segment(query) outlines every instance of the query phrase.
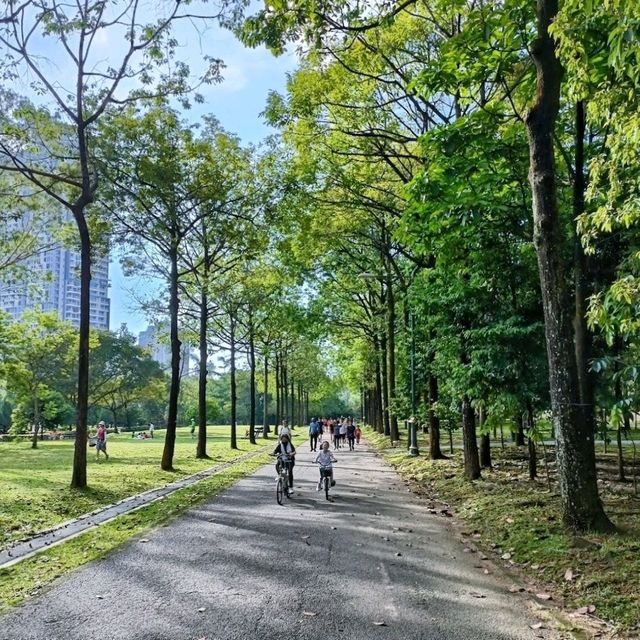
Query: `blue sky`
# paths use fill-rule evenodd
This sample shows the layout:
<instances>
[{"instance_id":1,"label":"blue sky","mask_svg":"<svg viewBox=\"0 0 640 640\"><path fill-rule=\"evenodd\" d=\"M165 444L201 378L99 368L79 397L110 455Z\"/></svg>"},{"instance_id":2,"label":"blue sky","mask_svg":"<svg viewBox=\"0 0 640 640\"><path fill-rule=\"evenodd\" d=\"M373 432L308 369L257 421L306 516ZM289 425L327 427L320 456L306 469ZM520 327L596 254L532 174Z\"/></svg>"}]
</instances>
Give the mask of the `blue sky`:
<instances>
[{"instance_id":1,"label":"blue sky","mask_svg":"<svg viewBox=\"0 0 640 640\"><path fill-rule=\"evenodd\" d=\"M215 27L199 35L193 30L182 29L176 33L181 44L179 57L188 63L194 72L198 70L203 55L207 54L224 60L226 67L223 71L224 81L218 85L208 86L199 91L206 97L204 105L196 105L184 115L195 122L204 114L214 114L225 129L238 135L245 143L256 143L274 131L264 124L260 114L264 109L269 90L283 91L286 83L286 73L295 69L296 59L294 54L287 54L276 58L263 48L247 49L230 32ZM125 278L116 260L112 260L110 271L111 287L111 329L117 329L125 322L131 332L137 333L146 327L147 319L139 310L135 301L135 290L148 289L151 283L140 278Z\"/></svg>"}]
</instances>

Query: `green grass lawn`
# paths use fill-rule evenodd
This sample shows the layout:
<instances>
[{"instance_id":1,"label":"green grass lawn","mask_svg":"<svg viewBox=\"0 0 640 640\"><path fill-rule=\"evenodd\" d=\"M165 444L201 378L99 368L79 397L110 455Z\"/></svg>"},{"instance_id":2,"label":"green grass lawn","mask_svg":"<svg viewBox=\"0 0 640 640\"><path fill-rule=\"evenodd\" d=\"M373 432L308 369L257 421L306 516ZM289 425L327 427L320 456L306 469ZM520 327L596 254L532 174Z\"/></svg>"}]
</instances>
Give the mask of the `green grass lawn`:
<instances>
[{"instance_id":1,"label":"green grass lawn","mask_svg":"<svg viewBox=\"0 0 640 640\"><path fill-rule=\"evenodd\" d=\"M229 445L229 427L209 427L208 450L211 460L198 460L195 456L196 439L191 437L189 428L178 429L174 461L175 472L163 472L159 466L164 444L164 430L156 431L154 439L142 440L132 439L129 433L108 436L108 462L103 457L97 462L94 448L88 448L88 489L74 491L69 487L73 452L73 441L43 441L38 444L38 449L32 450L29 443L0 442L0 547L105 505L237 457L250 451L259 449L264 441L259 437L257 446L251 445L247 439L238 437L239 450L232 450ZM246 428L238 427L238 436L243 436ZM269 442L276 446L273 434Z\"/></svg>"}]
</instances>

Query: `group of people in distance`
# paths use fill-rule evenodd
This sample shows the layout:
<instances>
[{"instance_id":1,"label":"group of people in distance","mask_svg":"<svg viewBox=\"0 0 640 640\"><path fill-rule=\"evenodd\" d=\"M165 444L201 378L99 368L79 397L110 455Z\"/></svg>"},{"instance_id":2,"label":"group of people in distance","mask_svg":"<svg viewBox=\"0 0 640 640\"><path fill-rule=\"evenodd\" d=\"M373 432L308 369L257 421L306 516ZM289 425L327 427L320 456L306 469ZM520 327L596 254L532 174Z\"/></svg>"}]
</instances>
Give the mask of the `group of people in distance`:
<instances>
[{"instance_id":1,"label":"group of people in distance","mask_svg":"<svg viewBox=\"0 0 640 640\"><path fill-rule=\"evenodd\" d=\"M308 435L309 433L310 452L319 452L314 462L330 472L331 486L335 486L332 463L337 461L330 450L330 440L333 444L333 449L337 450L344 447L347 442L350 450L355 450L355 445L360 443L361 429L352 417L335 419L329 418L317 419L313 417L309 425ZM291 431L285 419L279 429L279 442L272 454L279 457L276 466L276 473L280 472L281 456L288 459L289 490L291 494L293 485L293 468L295 464L296 449L291 440ZM322 475L317 486L317 491L321 489ZM322 439L325 433L329 434L329 440ZM320 451L317 450L320 443Z\"/></svg>"}]
</instances>

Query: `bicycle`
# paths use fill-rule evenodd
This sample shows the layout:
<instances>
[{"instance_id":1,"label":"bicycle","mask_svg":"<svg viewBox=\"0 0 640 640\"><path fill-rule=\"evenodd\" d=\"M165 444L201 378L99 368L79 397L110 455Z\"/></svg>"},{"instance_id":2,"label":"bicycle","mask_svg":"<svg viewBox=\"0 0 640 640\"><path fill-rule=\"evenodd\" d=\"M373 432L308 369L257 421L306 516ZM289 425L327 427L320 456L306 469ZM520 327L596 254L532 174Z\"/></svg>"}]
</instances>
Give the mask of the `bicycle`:
<instances>
[{"instance_id":1,"label":"bicycle","mask_svg":"<svg viewBox=\"0 0 640 640\"><path fill-rule=\"evenodd\" d=\"M276 484L276 498L279 505L282 505L284 494L288 498L290 498L289 475L291 464L291 460L290 456L278 455L279 468L279 472Z\"/></svg>"},{"instance_id":2,"label":"bicycle","mask_svg":"<svg viewBox=\"0 0 640 640\"><path fill-rule=\"evenodd\" d=\"M332 485L331 479L332 477L332 464L327 465L323 465L318 462L320 469L320 475L321 477L320 482L323 487L325 492L326 500L331 501L333 500L329 496L329 490Z\"/></svg>"}]
</instances>

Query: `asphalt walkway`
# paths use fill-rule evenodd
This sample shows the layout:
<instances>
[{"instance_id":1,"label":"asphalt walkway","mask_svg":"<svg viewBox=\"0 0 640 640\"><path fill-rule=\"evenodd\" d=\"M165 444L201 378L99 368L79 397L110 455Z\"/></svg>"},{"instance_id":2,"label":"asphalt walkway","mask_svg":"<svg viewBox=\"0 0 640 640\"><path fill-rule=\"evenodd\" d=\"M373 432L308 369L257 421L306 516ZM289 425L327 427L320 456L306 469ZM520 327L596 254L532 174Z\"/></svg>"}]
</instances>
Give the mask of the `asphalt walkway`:
<instances>
[{"instance_id":1,"label":"asphalt walkway","mask_svg":"<svg viewBox=\"0 0 640 640\"><path fill-rule=\"evenodd\" d=\"M551 631L537 628L524 595L512 594L492 575L485 575L478 554L466 553L440 518L429 513L426 503L411 494L393 471L363 446L355 452L337 452L335 502L331 503L315 490L318 472L306 445L299 447L294 496L281 507L276 504L273 466L266 467L171 523L145 535L145 543L136 540L100 561L88 564L57 581L49 590L0 618L0 637L4 640L328 640L342 638L353 640L527 640L556 637Z\"/></svg>"}]
</instances>

